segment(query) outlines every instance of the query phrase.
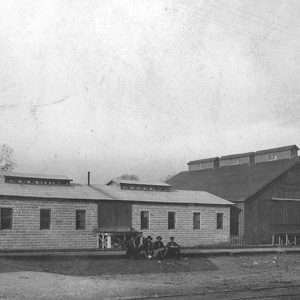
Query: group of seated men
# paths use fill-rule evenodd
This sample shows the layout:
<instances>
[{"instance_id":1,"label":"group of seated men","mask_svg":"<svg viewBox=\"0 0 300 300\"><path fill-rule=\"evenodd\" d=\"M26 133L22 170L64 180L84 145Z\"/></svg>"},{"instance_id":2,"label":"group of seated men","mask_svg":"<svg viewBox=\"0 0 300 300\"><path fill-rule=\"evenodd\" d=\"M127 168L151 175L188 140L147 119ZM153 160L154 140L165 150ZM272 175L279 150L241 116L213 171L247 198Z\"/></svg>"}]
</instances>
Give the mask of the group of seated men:
<instances>
[{"instance_id":1,"label":"group of seated men","mask_svg":"<svg viewBox=\"0 0 300 300\"><path fill-rule=\"evenodd\" d=\"M174 241L174 237L170 237L170 241L165 246L160 235L157 237L155 242L153 244L152 240L153 240L150 234L147 238L143 240L142 244L137 246L132 243L127 245L127 255L131 257L137 257L139 256L144 257L148 259L157 258L157 259L172 258L174 257L180 259L180 246Z\"/></svg>"}]
</instances>

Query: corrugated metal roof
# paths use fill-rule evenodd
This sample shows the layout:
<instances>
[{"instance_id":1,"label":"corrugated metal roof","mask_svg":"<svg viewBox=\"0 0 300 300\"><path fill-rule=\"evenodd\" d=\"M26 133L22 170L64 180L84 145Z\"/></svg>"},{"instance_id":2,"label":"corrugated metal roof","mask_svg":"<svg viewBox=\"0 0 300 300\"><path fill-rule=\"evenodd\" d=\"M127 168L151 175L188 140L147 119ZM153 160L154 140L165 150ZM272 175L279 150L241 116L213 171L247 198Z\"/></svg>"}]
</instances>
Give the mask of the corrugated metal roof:
<instances>
[{"instance_id":1,"label":"corrugated metal roof","mask_svg":"<svg viewBox=\"0 0 300 300\"><path fill-rule=\"evenodd\" d=\"M127 184L142 185L161 186L170 187L170 185L164 182L147 182L131 180L115 179L113 179L106 184L108 185L114 182L114 183L121 184Z\"/></svg>"},{"instance_id":2,"label":"corrugated metal roof","mask_svg":"<svg viewBox=\"0 0 300 300\"><path fill-rule=\"evenodd\" d=\"M0 175L2 175L6 177L17 177L30 178L47 179L63 180L67 180L71 181L73 180L64 175L58 175L40 174L30 173L12 172L1 172Z\"/></svg>"},{"instance_id":3,"label":"corrugated metal roof","mask_svg":"<svg viewBox=\"0 0 300 300\"><path fill-rule=\"evenodd\" d=\"M28 197L35 198L58 199L69 199L92 200L113 200L139 202L145 202L186 204L188 203L192 204L229 205L232 203L210 193L202 191L190 191L178 190L167 192L146 191L132 190L123 190L118 187L103 185L89 185L72 184L69 186L43 185L3 183L0 186L0 196L5 196Z\"/></svg>"},{"instance_id":4,"label":"corrugated metal roof","mask_svg":"<svg viewBox=\"0 0 300 300\"><path fill-rule=\"evenodd\" d=\"M94 189L87 185L73 184L65 186L66 185L49 185L27 184L3 183L0 186L0 196L11 196L24 197L62 199L78 199L89 200L110 199L109 196L99 191Z\"/></svg>"},{"instance_id":5,"label":"corrugated metal roof","mask_svg":"<svg viewBox=\"0 0 300 300\"><path fill-rule=\"evenodd\" d=\"M232 203L219 197L204 191L198 191L176 190L168 192L128 190L122 190L117 187L98 185L91 185L95 188L103 193L108 194L115 200L123 200L135 202L148 202L163 203L190 204L223 205L231 205Z\"/></svg>"}]
</instances>

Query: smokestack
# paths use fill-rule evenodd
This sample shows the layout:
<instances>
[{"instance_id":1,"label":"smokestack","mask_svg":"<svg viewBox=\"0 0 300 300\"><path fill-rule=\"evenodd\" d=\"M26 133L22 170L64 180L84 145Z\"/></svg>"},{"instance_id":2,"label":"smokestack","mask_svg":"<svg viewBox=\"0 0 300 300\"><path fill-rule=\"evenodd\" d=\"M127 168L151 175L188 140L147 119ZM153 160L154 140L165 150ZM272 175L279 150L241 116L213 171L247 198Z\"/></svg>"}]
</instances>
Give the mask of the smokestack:
<instances>
[{"instance_id":1,"label":"smokestack","mask_svg":"<svg viewBox=\"0 0 300 300\"><path fill-rule=\"evenodd\" d=\"M90 184L90 171L88 171L88 187Z\"/></svg>"}]
</instances>

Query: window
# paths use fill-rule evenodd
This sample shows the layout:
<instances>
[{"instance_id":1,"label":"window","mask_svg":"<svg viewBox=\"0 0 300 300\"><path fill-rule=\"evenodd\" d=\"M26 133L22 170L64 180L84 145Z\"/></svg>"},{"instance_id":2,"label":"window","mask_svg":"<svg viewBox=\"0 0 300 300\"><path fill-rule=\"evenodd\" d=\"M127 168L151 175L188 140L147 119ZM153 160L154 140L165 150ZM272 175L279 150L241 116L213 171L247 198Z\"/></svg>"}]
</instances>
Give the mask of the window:
<instances>
[{"instance_id":1,"label":"window","mask_svg":"<svg viewBox=\"0 0 300 300\"><path fill-rule=\"evenodd\" d=\"M217 229L223 229L223 213L217 213Z\"/></svg>"},{"instance_id":2,"label":"window","mask_svg":"<svg viewBox=\"0 0 300 300\"><path fill-rule=\"evenodd\" d=\"M41 230L46 229L50 229L51 225L51 210L49 209L40 209L40 228Z\"/></svg>"},{"instance_id":3,"label":"window","mask_svg":"<svg viewBox=\"0 0 300 300\"><path fill-rule=\"evenodd\" d=\"M194 212L193 215L193 229L200 229L200 213L196 212Z\"/></svg>"},{"instance_id":4,"label":"window","mask_svg":"<svg viewBox=\"0 0 300 300\"><path fill-rule=\"evenodd\" d=\"M175 212L168 212L168 227L169 231L171 229L175 229Z\"/></svg>"},{"instance_id":5,"label":"window","mask_svg":"<svg viewBox=\"0 0 300 300\"><path fill-rule=\"evenodd\" d=\"M141 227L142 231L144 229L149 229L149 211L141 211Z\"/></svg>"},{"instance_id":6,"label":"window","mask_svg":"<svg viewBox=\"0 0 300 300\"><path fill-rule=\"evenodd\" d=\"M0 213L1 211L0 218L1 221L0 226L1 226L0 228L1 230L6 229L12 229L12 208L0 208Z\"/></svg>"},{"instance_id":7,"label":"window","mask_svg":"<svg viewBox=\"0 0 300 300\"><path fill-rule=\"evenodd\" d=\"M230 165L237 165L239 163L238 159L235 158L230 160Z\"/></svg>"},{"instance_id":8,"label":"window","mask_svg":"<svg viewBox=\"0 0 300 300\"><path fill-rule=\"evenodd\" d=\"M76 210L76 230L84 230L85 228L86 218L86 214L85 210Z\"/></svg>"},{"instance_id":9,"label":"window","mask_svg":"<svg viewBox=\"0 0 300 300\"><path fill-rule=\"evenodd\" d=\"M275 153L270 153L268 154L267 155L267 160L276 160L277 158L277 154Z\"/></svg>"}]
</instances>

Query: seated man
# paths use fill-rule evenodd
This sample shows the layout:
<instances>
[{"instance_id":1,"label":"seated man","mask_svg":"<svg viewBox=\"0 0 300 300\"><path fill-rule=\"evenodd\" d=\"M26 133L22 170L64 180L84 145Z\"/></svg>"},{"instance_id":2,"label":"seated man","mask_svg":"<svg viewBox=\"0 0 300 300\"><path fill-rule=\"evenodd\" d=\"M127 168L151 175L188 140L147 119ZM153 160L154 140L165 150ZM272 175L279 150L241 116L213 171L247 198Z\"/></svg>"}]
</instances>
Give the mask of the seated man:
<instances>
[{"instance_id":1,"label":"seated man","mask_svg":"<svg viewBox=\"0 0 300 300\"><path fill-rule=\"evenodd\" d=\"M154 252L153 256L154 258L158 258L160 259L164 258L165 254L165 247L162 241L161 235L156 238L156 242L154 244L153 249L154 247Z\"/></svg>"},{"instance_id":2,"label":"seated man","mask_svg":"<svg viewBox=\"0 0 300 300\"><path fill-rule=\"evenodd\" d=\"M137 258L138 254L138 247L135 242L135 239L133 238L128 238L126 241L126 245L125 243L126 249L126 253L128 257L133 258Z\"/></svg>"},{"instance_id":3,"label":"seated man","mask_svg":"<svg viewBox=\"0 0 300 300\"><path fill-rule=\"evenodd\" d=\"M174 241L174 237L170 237L170 242L167 243L166 250L166 257L169 258L176 257L176 258L180 259L180 246Z\"/></svg>"},{"instance_id":4,"label":"seated man","mask_svg":"<svg viewBox=\"0 0 300 300\"><path fill-rule=\"evenodd\" d=\"M151 259L153 256L153 248L152 237L150 236L149 235L146 239L146 240L143 244L141 248L141 255L147 257L145 258Z\"/></svg>"}]
</instances>

